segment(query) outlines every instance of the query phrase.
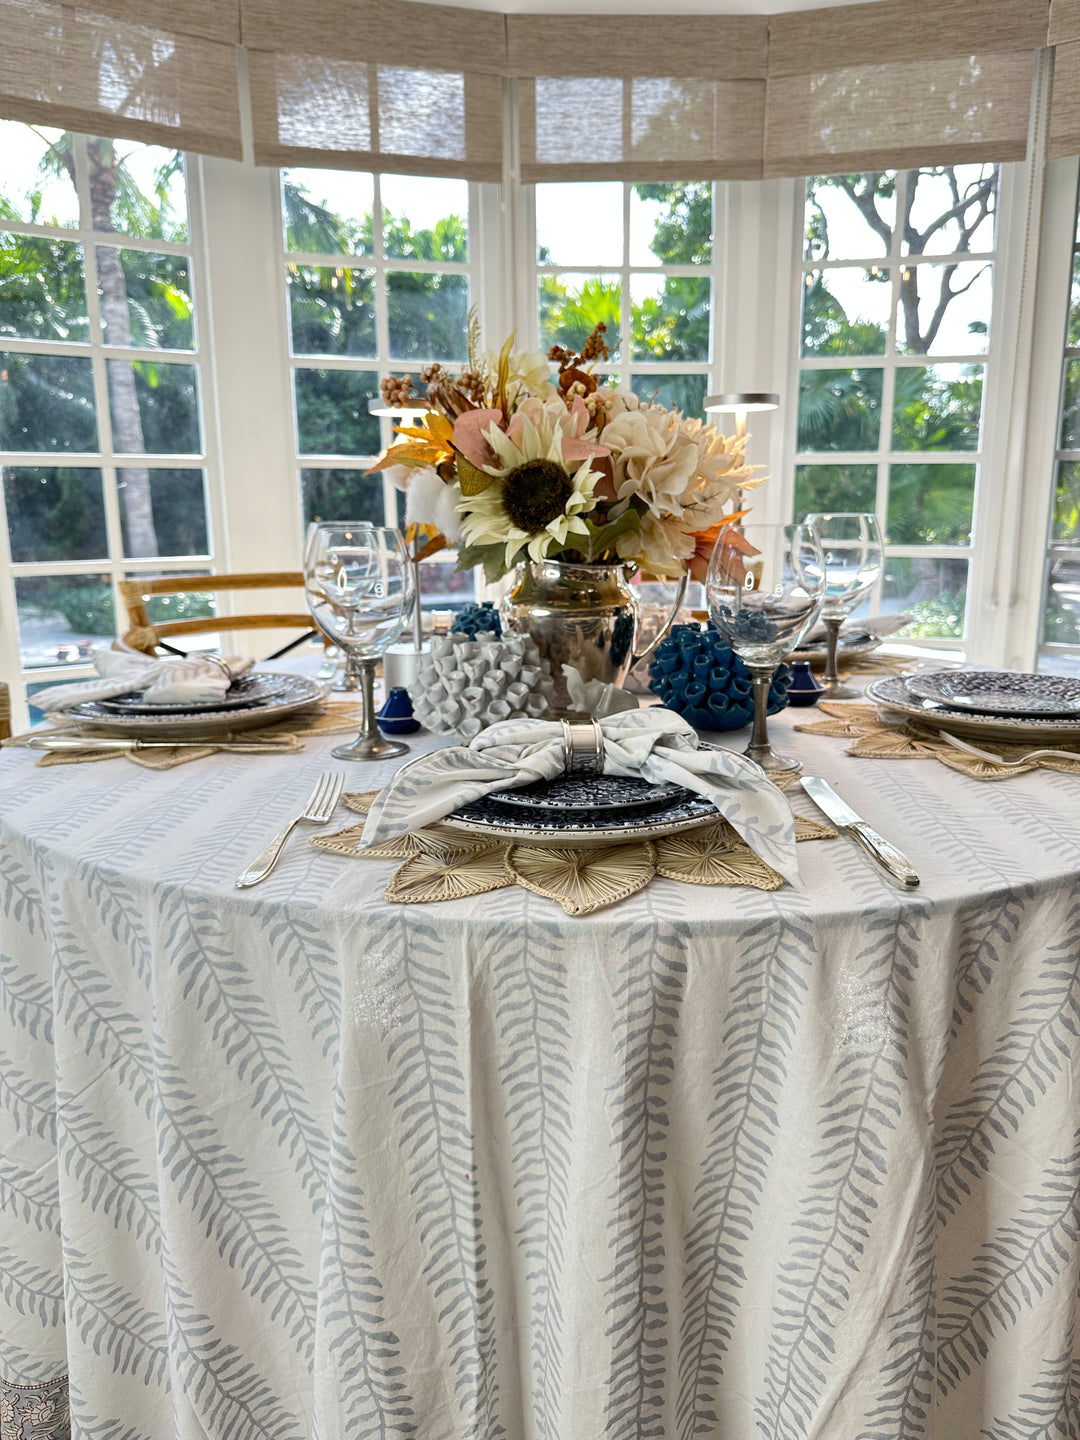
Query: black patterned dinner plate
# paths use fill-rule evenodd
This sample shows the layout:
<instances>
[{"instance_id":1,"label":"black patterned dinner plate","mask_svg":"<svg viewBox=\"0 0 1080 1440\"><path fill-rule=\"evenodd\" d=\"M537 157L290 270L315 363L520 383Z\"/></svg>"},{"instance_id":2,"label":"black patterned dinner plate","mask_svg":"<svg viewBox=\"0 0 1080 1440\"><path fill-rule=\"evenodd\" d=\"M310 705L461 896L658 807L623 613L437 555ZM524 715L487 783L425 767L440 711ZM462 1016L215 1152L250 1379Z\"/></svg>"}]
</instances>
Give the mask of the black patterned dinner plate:
<instances>
[{"instance_id":1,"label":"black patterned dinner plate","mask_svg":"<svg viewBox=\"0 0 1080 1440\"><path fill-rule=\"evenodd\" d=\"M611 807L588 812L537 808L531 809L503 803L505 794L487 796L463 806L439 823L476 837L486 837L520 844L588 848L629 840L644 840L693 829L718 818L718 811L711 801L680 787L677 796L650 807Z\"/></svg>"},{"instance_id":2,"label":"black patterned dinner plate","mask_svg":"<svg viewBox=\"0 0 1080 1440\"><path fill-rule=\"evenodd\" d=\"M944 670L907 677L907 691L921 699L934 701L950 708L991 715L1048 718L1080 718L1080 678L999 670Z\"/></svg>"},{"instance_id":3,"label":"black patterned dinner plate","mask_svg":"<svg viewBox=\"0 0 1080 1440\"><path fill-rule=\"evenodd\" d=\"M494 793L490 798L502 804L523 810L575 812L622 810L656 806L690 794L685 788L669 782L655 784L641 778L613 775L592 776L562 776L516 789Z\"/></svg>"},{"instance_id":4,"label":"black patterned dinner plate","mask_svg":"<svg viewBox=\"0 0 1080 1440\"><path fill-rule=\"evenodd\" d=\"M247 675L234 682L224 694L204 701L149 702L142 691L100 700L96 702L106 714L117 715L148 716L195 714L241 708L266 701L283 693L290 677L280 674L267 673Z\"/></svg>"},{"instance_id":5,"label":"black patterned dinner plate","mask_svg":"<svg viewBox=\"0 0 1080 1440\"><path fill-rule=\"evenodd\" d=\"M203 736L270 725L325 698L329 688L303 676L278 674L274 677L283 683L277 693L241 706L232 708L216 706L211 710L199 711L184 710L150 714L116 713L105 709L105 701L86 701L65 711L64 719L76 725L114 734L152 739Z\"/></svg>"}]
</instances>

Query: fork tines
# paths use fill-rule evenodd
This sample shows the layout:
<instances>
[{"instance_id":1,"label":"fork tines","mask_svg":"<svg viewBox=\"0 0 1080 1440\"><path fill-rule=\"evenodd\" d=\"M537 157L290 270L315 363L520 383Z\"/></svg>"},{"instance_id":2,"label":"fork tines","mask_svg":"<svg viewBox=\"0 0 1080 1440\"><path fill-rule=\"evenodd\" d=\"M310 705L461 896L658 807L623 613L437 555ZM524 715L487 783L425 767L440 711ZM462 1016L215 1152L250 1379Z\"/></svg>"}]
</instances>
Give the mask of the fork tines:
<instances>
[{"instance_id":1,"label":"fork tines","mask_svg":"<svg viewBox=\"0 0 1080 1440\"><path fill-rule=\"evenodd\" d=\"M324 823L330 818L339 801L344 786L344 776L339 772L326 771L322 773L303 813L305 817L313 821Z\"/></svg>"}]
</instances>

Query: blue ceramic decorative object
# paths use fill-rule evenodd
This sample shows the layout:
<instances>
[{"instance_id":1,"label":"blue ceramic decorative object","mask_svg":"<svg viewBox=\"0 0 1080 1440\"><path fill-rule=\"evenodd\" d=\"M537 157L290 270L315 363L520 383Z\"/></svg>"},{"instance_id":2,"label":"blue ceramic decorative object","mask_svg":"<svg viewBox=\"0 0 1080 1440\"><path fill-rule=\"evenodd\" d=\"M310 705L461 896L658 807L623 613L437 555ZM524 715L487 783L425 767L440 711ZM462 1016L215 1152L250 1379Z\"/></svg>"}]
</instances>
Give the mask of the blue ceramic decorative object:
<instances>
[{"instance_id":1,"label":"blue ceramic decorative object","mask_svg":"<svg viewBox=\"0 0 1080 1440\"><path fill-rule=\"evenodd\" d=\"M657 648L649 668L651 688L668 708L679 714L697 729L715 731L739 729L749 724L753 716L752 686L748 669L712 627L695 624L676 625ZM789 671L781 664L774 676L769 695L768 714L775 714L787 704Z\"/></svg>"},{"instance_id":2,"label":"blue ceramic decorative object","mask_svg":"<svg viewBox=\"0 0 1080 1440\"><path fill-rule=\"evenodd\" d=\"M411 734L421 730L420 722L414 718L413 705L406 689L394 686L390 691L386 701L376 717L380 730L388 735Z\"/></svg>"},{"instance_id":3,"label":"blue ceramic decorative object","mask_svg":"<svg viewBox=\"0 0 1080 1440\"><path fill-rule=\"evenodd\" d=\"M809 661L795 659L791 666L791 675L787 695L788 703L793 706L808 707L816 704L821 695L825 693L825 687L814 674Z\"/></svg>"},{"instance_id":4,"label":"blue ceramic decorative object","mask_svg":"<svg viewBox=\"0 0 1080 1440\"><path fill-rule=\"evenodd\" d=\"M502 633L500 617L493 603L489 601L479 603L472 603L465 605L455 618L451 626L451 633L463 633L473 640L479 632L492 632L496 638L500 638Z\"/></svg>"}]
</instances>

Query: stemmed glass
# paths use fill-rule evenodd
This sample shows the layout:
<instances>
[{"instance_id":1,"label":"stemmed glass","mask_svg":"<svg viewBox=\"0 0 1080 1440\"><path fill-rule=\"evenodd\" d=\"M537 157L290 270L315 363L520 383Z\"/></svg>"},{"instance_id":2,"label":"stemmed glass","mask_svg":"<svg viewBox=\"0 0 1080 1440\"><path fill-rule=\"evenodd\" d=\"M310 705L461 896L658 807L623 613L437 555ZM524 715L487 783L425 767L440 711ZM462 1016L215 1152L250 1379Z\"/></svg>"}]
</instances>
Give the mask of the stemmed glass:
<instances>
[{"instance_id":1,"label":"stemmed glass","mask_svg":"<svg viewBox=\"0 0 1080 1440\"><path fill-rule=\"evenodd\" d=\"M883 566L882 542L876 516L867 512L820 512L806 516L806 522L814 527L822 546L826 569L826 596L821 615L826 629L827 653L824 697L828 699L856 698L862 692L841 683L837 668L837 644L841 624L879 580Z\"/></svg>"},{"instance_id":2,"label":"stemmed glass","mask_svg":"<svg viewBox=\"0 0 1080 1440\"><path fill-rule=\"evenodd\" d=\"M824 558L817 536L810 525L761 524L751 527L752 544L740 532L723 529L712 553L706 579L707 604L712 623L734 652L742 658L751 674L754 703L752 738L744 753L769 774L798 772L802 769L800 761L775 753L766 733L768 694L774 671L785 655L797 647L818 616L826 588Z\"/></svg>"},{"instance_id":3,"label":"stemmed glass","mask_svg":"<svg viewBox=\"0 0 1080 1440\"><path fill-rule=\"evenodd\" d=\"M305 548L305 584L308 607L319 630L342 649L359 670L363 703L363 726L354 742L332 749L333 757L345 760L381 760L407 753L409 746L384 739L376 725L373 692L375 667L379 657L405 630L415 597L413 574L399 531L359 522L320 523L313 529Z\"/></svg>"}]
</instances>

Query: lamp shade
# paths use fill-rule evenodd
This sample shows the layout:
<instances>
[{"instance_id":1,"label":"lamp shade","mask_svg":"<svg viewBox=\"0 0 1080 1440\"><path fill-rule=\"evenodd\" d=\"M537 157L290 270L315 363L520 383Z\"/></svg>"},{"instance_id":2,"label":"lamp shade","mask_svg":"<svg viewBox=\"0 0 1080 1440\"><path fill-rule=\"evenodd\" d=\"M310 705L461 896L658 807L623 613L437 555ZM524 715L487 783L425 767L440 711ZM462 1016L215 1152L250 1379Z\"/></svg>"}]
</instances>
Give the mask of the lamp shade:
<instances>
[{"instance_id":1,"label":"lamp shade","mask_svg":"<svg viewBox=\"0 0 1080 1440\"><path fill-rule=\"evenodd\" d=\"M383 418L400 419L416 418L429 412L431 407L427 405L391 405L380 397L375 397L368 400L368 411L371 416Z\"/></svg>"},{"instance_id":2,"label":"lamp shade","mask_svg":"<svg viewBox=\"0 0 1080 1440\"><path fill-rule=\"evenodd\" d=\"M779 408L780 398L778 393L764 392L729 392L706 397L703 408L708 413L732 413L767 411Z\"/></svg>"}]
</instances>

